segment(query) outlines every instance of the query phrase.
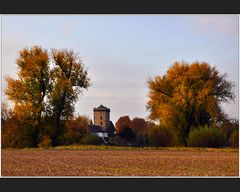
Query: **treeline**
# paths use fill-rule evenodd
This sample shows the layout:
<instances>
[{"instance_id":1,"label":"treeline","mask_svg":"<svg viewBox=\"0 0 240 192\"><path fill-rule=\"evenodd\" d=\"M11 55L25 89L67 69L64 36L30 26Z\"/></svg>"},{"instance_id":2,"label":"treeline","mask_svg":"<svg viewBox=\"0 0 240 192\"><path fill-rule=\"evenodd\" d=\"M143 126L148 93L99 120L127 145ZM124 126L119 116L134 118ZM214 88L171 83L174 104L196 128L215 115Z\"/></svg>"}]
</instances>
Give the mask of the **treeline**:
<instances>
[{"instance_id":1,"label":"treeline","mask_svg":"<svg viewBox=\"0 0 240 192\"><path fill-rule=\"evenodd\" d=\"M110 139L112 145L133 146L153 146L164 147L179 146L183 146L183 143L180 143L178 136L174 130L174 129L157 124L151 121L146 121L145 119L136 117L131 120L128 116L124 116L119 118L116 124L117 135L116 135ZM237 120L235 119L230 120L226 119L221 126L217 127L201 126L192 128L187 139L187 146L192 147L211 147L215 148L222 147L232 147L237 148L239 143L239 130L239 125Z\"/></svg>"},{"instance_id":2,"label":"treeline","mask_svg":"<svg viewBox=\"0 0 240 192\"><path fill-rule=\"evenodd\" d=\"M54 121L53 123L41 121L44 123L45 127L44 126L45 134L41 138L40 142L36 145L32 145L34 139L34 135L30 128L22 127L21 121L18 120L11 109L7 107L6 103L2 103L2 116L1 120L2 130L2 148L22 148L31 147L48 148L54 146L61 145L84 144L91 144L96 145L103 144L103 140L97 136L92 134L89 130L89 126L91 125L91 121L89 117L85 115L78 115L70 119L66 120L61 120L61 126L62 132L58 136L58 143L54 145L51 135L51 131L55 130L54 125Z\"/></svg>"},{"instance_id":3,"label":"treeline","mask_svg":"<svg viewBox=\"0 0 240 192\"><path fill-rule=\"evenodd\" d=\"M233 87L233 83L227 80L227 74L220 74L216 68L204 62L202 63L196 62L189 64L184 62L180 63L177 62L170 67L164 75L157 76L148 80L147 84L149 89L147 105L146 106L149 113L148 121L142 118L135 118L131 120L128 116L120 117L116 124L117 134L109 138L109 144L116 145L155 146L181 146L204 147L220 147L227 146L238 147L239 135L239 129L238 120L230 120L221 107L222 102L227 102L234 100ZM7 87L5 91L6 95L13 106L9 107L3 102L1 103L2 141L2 147L11 147L15 148L32 147L44 147L60 145L77 144L101 144L103 140L89 132L90 119L84 116L74 116L75 104L78 98L90 85L90 80L87 70L76 53L72 50L53 49L48 51L38 46L34 46L20 50L16 63L18 67L17 75L17 79L6 77Z\"/></svg>"}]
</instances>

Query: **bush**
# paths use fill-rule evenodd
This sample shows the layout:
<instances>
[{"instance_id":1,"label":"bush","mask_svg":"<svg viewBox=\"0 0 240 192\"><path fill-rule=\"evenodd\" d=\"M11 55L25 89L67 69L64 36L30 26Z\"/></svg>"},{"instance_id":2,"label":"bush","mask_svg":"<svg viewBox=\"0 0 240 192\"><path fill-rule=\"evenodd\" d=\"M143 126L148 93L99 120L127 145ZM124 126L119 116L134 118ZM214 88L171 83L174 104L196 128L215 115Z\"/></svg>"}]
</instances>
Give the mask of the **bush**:
<instances>
[{"instance_id":1,"label":"bush","mask_svg":"<svg viewBox=\"0 0 240 192\"><path fill-rule=\"evenodd\" d=\"M127 140L128 141L130 141L134 139L135 137L135 135L132 129L128 127L126 127L122 129L119 134L120 136L121 137Z\"/></svg>"},{"instance_id":2,"label":"bush","mask_svg":"<svg viewBox=\"0 0 240 192\"><path fill-rule=\"evenodd\" d=\"M63 138L62 138L65 146L66 145L75 144L79 143L80 139L81 136L79 132L76 132L71 130L67 130L63 136Z\"/></svg>"},{"instance_id":3,"label":"bush","mask_svg":"<svg viewBox=\"0 0 240 192\"><path fill-rule=\"evenodd\" d=\"M147 134L146 134L142 132L138 132L136 136L136 145L139 146L146 146L148 141Z\"/></svg>"},{"instance_id":4,"label":"bush","mask_svg":"<svg viewBox=\"0 0 240 192\"><path fill-rule=\"evenodd\" d=\"M205 147L218 148L224 146L225 141L224 136L220 130L216 128L205 126L200 126L202 127L194 128L192 129L189 134L188 141L188 146L195 147Z\"/></svg>"},{"instance_id":5,"label":"bush","mask_svg":"<svg viewBox=\"0 0 240 192\"><path fill-rule=\"evenodd\" d=\"M224 135L225 137L226 146L232 146L231 142L230 144L231 137L233 133L236 134L237 134L238 130L239 130L239 125L238 120L234 119L228 119L226 118L222 120L222 124L219 127ZM236 133L234 133L235 131Z\"/></svg>"},{"instance_id":6,"label":"bush","mask_svg":"<svg viewBox=\"0 0 240 192\"><path fill-rule=\"evenodd\" d=\"M115 135L112 137L110 137L109 142L110 145L119 146L125 146L125 139L121 138L119 135Z\"/></svg>"},{"instance_id":7,"label":"bush","mask_svg":"<svg viewBox=\"0 0 240 192\"><path fill-rule=\"evenodd\" d=\"M90 123L90 119L85 115L79 115L77 116L73 119L69 120L66 122L66 126L67 130L72 130L72 131L80 133L82 135L83 135L87 134L89 127Z\"/></svg>"},{"instance_id":8,"label":"bush","mask_svg":"<svg viewBox=\"0 0 240 192\"><path fill-rule=\"evenodd\" d=\"M47 136L43 136L43 139L42 140L38 145L39 148L48 148L52 146L52 140Z\"/></svg>"},{"instance_id":9,"label":"bush","mask_svg":"<svg viewBox=\"0 0 240 192\"><path fill-rule=\"evenodd\" d=\"M231 147L238 148L239 146L239 132L238 131L234 131L231 136L229 142Z\"/></svg>"},{"instance_id":10,"label":"bush","mask_svg":"<svg viewBox=\"0 0 240 192\"><path fill-rule=\"evenodd\" d=\"M38 145L34 143L33 134L33 130L31 126L25 126L19 123L17 118L13 117L8 119L2 124L2 133L1 137L2 141L2 148L20 148L35 147Z\"/></svg>"},{"instance_id":11,"label":"bush","mask_svg":"<svg viewBox=\"0 0 240 192\"><path fill-rule=\"evenodd\" d=\"M172 144L173 139L173 135L171 130L161 126L156 126L148 131L148 142L150 146L155 146L164 147L171 146Z\"/></svg>"},{"instance_id":12,"label":"bush","mask_svg":"<svg viewBox=\"0 0 240 192\"><path fill-rule=\"evenodd\" d=\"M99 137L96 135L91 134L87 134L84 136L83 137L80 142L83 144L86 144L99 145L103 143L103 139Z\"/></svg>"}]
</instances>

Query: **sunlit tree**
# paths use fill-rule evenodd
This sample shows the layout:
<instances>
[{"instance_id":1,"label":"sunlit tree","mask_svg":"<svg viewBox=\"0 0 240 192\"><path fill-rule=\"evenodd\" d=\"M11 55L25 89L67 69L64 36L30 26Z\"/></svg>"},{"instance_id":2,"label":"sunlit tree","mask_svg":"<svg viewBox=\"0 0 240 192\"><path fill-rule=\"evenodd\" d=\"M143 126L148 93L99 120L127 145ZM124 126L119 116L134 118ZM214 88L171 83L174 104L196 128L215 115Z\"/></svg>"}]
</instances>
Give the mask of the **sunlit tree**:
<instances>
[{"instance_id":1,"label":"sunlit tree","mask_svg":"<svg viewBox=\"0 0 240 192\"><path fill-rule=\"evenodd\" d=\"M38 46L34 46L30 48L25 48L20 51L16 62L18 69L18 78L14 79L10 77L6 77L7 85L6 94L9 100L14 103L13 114L18 129L19 135L24 135L18 140L24 142L29 141L26 146L37 146L40 141L44 138L48 138L49 140L53 140L53 144L56 144L55 139L62 133L60 123L63 119L65 126L65 121L72 117L73 117L74 107L79 95L83 90L90 86L90 81L87 70L81 62L77 54L72 50L52 50L50 53L46 50Z\"/></svg>"},{"instance_id":2,"label":"sunlit tree","mask_svg":"<svg viewBox=\"0 0 240 192\"><path fill-rule=\"evenodd\" d=\"M6 78L8 85L6 90L6 94L10 100L14 103L14 112L15 118L17 118L20 124L25 127L25 129L29 128L28 134L32 134L34 142L33 145L36 145L39 141L39 134L41 127L42 119L45 109L45 99L48 92L48 87L50 80L51 75L49 69L49 59L47 51L42 48L38 46L35 46L31 48L25 48L20 51L18 57L16 61L18 68L18 79L14 79L10 77Z\"/></svg>"},{"instance_id":3,"label":"sunlit tree","mask_svg":"<svg viewBox=\"0 0 240 192\"><path fill-rule=\"evenodd\" d=\"M79 94L83 92L83 90L88 88L90 85L90 80L88 76L88 72L78 56L73 50L57 50L53 49L51 53L53 59L54 69L54 73L55 77L51 93L49 99L50 103L51 115L55 122L55 126L57 127L54 140L55 143L56 138L61 132L61 120L67 120L73 117L74 110L74 106L78 98Z\"/></svg>"},{"instance_id":4,"label":"sunlit tree","mask_svg":"<svg viewBox=\"0 0 240 192\"><path fill-rule=\"evenodd\" d=\"M224 113L220 106L221 102L227 102L235 98L232 90L233 84L227 80L227 74L220 74L216 68L211 66L207 63L202 63L196 62L189 64L183 62L181 63L176 63L168 69L165 75L155 77L148 81L148 87L149 89L147 107L150 113L150 119L159 121L161 125L170 128L175 129L175 132L183 143L185 145L191 127L196 127L202 125L216 126L221 121L224 116Z\"/></svg>"}]
</instances>

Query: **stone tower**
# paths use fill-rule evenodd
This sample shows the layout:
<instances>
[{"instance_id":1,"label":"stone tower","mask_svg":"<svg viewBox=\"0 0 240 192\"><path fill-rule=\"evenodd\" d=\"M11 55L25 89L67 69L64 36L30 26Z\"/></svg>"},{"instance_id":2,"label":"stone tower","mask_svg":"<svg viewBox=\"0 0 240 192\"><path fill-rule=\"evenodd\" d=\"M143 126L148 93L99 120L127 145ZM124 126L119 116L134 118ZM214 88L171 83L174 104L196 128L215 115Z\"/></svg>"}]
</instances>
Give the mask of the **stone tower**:
<instances>
[{"instance_id":1,"label":"stone tower","mask_svg":"<svg viewBox=\"0 0 240 192\"><path fill-rule=\"evenodd\" d=\"M94 115L94 125L99 126L101 126L105 131L110 125L110 109L102 105L101 105L98 107L93 109Z\"/></svg>"}]
</instances>

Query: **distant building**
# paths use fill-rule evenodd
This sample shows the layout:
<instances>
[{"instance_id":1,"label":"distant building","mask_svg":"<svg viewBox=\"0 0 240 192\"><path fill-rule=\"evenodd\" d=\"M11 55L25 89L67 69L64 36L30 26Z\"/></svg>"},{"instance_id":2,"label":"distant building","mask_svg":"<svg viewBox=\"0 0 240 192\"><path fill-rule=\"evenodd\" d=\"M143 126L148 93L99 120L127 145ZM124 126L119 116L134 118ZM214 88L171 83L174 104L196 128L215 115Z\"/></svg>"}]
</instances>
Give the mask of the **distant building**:
<instances>
[{"instance_id":1,"label":"distant building","mask_svg":"<svg viewBox=\"0 0 240 192\"><path fill-rule=\"evenodd\" d=\"M90 128L91 133L92 133L98 136L103 138L107 138L108 137L108 133L105 131L104 131L102 127L94 125L91 125Z\"/></svg>"},{"instance_id":2,"label":"distant building","mask_svg":"<svg viewBox=\"0 0 240 192\"><path fill-rule=\"evenodd\" d=\"M105 142L110 136L111 136L115 134L115 128L112 122L111 120L110 122L110 109L102 105L101 105L98 107L93 109L93 121L94 119L93 125L90 125L90 132L103 138Z\"/></svg>"},{"instance_id":3,"label":"distant building","mask_svg":"<svg viewBox=\"0 0 240 192\"><path fill-rule=\"evenodd\" d=\"M110 125L110 109L106 107L105 107L102 105L101 105L98 107L93 109L94 121L94 125L101 126L105 131Z\"/></svg>"}]
</instances>

